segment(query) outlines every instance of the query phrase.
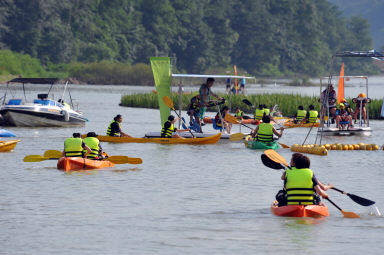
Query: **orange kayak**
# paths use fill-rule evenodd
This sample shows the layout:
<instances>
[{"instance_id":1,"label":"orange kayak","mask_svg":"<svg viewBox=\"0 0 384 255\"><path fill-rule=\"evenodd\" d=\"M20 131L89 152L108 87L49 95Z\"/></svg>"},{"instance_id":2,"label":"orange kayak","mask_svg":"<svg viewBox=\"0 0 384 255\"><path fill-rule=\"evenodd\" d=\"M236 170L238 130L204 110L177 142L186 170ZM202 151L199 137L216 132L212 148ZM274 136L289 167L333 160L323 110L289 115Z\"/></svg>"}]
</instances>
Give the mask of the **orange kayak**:
<instances>
[{"instance_id":1,"label":"orange kayak","mask_svg":"<svg viewBox=\"0 0 384 255\"><path fill-rule=\"evenodd\" d=\"M115 164L110 162L111 161L99 160L95 160L87 159L79 157L62 157L58 160L57 167L60 170L67 171L88 170L96 169L107 168L115 166Z\"/></svg>"},{"instance_id":2,"label":"orange kayak","mask_svg":"<svg viewBox=\"0 0 384 255\"><path fill-rule=\"evenodd\" d=\"M328 209L326 205L290 205L278 207L277 202L273 202L271 206L271 210L273 214L277 216L294 217L312 217L316 218L329 216L329 214Z\"/></svg>"},{"instance_id":3,"label":"orange kayak","mask_svg":"<svg viewBox=\"0 0 384 255\"><path fill-rule=\"evenodd\" d=\"M243 119L241 122L241 123L246 124L259 125L260 121L259 120L251 119ZM212 118L208 117L204 117L204 120L203 118L204 123L208 124L212 124Z\"/></svg>"}]
</instances>

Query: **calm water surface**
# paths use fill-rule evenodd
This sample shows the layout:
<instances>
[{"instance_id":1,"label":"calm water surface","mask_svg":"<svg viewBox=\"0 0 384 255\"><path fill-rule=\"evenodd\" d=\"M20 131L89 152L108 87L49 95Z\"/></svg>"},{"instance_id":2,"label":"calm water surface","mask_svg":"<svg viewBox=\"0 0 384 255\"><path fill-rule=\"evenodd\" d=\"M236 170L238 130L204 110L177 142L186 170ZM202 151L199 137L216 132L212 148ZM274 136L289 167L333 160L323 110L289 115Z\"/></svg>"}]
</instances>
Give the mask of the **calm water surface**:
<instances>
[{"instance_id":1,"label":"calm water surface","mask_svg":"<svg viewBox=\"0 0 384 255\"><path fill-rule=\"evenodd\" d=\"M104 149L111 155L125 155L143 158L143 165L121 165L105 171L91 171L75 173L64 173L56 169L56 161L29 163L21 162L24 156L30 154L43 154L46 149L62 149L64 139L74 132L94 131L103 135L111 119L118 113L124 116L123 129L132 135L140 137L146 132L160 130L159 111L119 107L121 94L135 93L141 89L126 87L108 86L102 87L82 86L72 90L72 95L79 103L79 107L90 120L83 128L8 128L22 139L14 152L0 154L1 165L0 176L0 254L309 254L322 254L331 252L335 254L381 254L383 249L384 219L373 214L371 209L357 205L347 197L333 191L328 192L333 200L346 211L352 211L360 215L362 219L345 219L337 209L329 205L331 217L321 220L307 220L277 217L271 214L269 207L277 190L281 188L280 172L266 168L260 161L261 152L245 149L242 143L220 142L216 145L203 146L142 144L103 144ZM376 201L380 211L384 211L383 184L383 151L331 151L327 157L311 156L312 168L320 180L347 191ZM384 140L384 122L372 121L373 136L364 138L347 137L327 138L324 142L354 143L358 142L382 144ZM287 144L302 143L309 129L288 129L281 141ZM286 149L279 149L279 153L288 159L292 153ZM313 143L315 136L314 132L308 139Z\"/></svg>"}]
</instances>

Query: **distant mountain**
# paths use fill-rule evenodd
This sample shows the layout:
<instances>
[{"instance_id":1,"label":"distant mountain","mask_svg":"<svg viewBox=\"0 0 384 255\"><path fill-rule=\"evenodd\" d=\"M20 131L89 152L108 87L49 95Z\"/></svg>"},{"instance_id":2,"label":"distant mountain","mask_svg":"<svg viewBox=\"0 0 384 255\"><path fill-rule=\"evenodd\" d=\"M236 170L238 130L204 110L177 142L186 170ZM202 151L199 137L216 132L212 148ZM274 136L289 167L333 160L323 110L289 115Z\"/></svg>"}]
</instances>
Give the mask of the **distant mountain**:
<instances>
[{"instance_id":1,"label":"distant mountain","mask_svg":"<svg viewBox=\"0 0 384 255\"><path fill-rule=\"evenodd\" d=\"M383 26L384 18L383 14L384 12L384 0L328 0L337 6L342 11L344 16L361 16L367 19L371 25L371 33L373 38L374 44L375 49L384 49L384 24Z\"/></svg>"}]
</instances>

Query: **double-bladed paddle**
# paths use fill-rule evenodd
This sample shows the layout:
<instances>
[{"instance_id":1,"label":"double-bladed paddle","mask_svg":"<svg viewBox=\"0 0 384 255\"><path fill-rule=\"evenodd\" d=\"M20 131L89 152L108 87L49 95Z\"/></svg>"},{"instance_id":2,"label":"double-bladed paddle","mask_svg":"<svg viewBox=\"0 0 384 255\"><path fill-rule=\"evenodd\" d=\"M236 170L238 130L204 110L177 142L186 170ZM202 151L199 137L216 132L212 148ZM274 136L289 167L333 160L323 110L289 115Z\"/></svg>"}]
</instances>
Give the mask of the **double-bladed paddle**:
<instances>
[{"instance_id":1,"label":"double-bladed paddle","mask_svg":"<svg viewBox=\"0 0 384 255\"><path fill-rule=\"evenodd\" d=\"M226 114L224 119L229 122L233 124L240 124L250 129L252 129L252 128L240 122L239 122L237 118L229 114ZM231 141L238 141L242 140L245 135L241 133L238 133L231 135L230 138ZM285 144L283 144L279 142L278 143L284 148L289 148L291 147ZM247 99L245 99L242 101L246 100L250 103ZM247 133L246 135L248 135Z\"/></svg>"},{"instance_id":2,"label":"double-bladed paddle","mask_svg":"<svg viewBox=\"0 0 384 255\"><path fill-rule=\"evenodd\" d=\"M267 150L261 155L261 159L264 165L268 167L276 170L285 169L284 165L288 167L287 161L280 155L275 151L273 150ZM369 206L374 204L375 202L355 195L346 193L336 188L331 188L333 189L344 194L346 194L355 202L363 206ZM344 211L332 201L328 198L326 199L343 213L344 217L351 218L358 218L360 217L356 214L352 212L348 212Z\"/></svg>"},{"instance_id":3,"label":"double-bladed paddle","mask_svg":"<svg viewBox=\"0 0 384 255\"><path fill-rule=\"evenodd\" d=\"M45 151L44 156L38 155L29 155L24 158L24 162L38 162L46 160L57 160L62 157L62 153L60 151L56 150L49 150ZM137 158L124 156L110 156L107 158L105 158L101 160L106 160L116 164L127 164L125 163L132 164L142 164L142 160L141 158Z\"/></svg>"},{"instance_id":4,"label":"double-bladed paddle","mask_svg":"<svg viewBox=\"0 0 384 255\"><path fill-rule=\"evenodd\" d=\"M282 164L286 166L288 166L287 161L279 154L275 151L273 150L267 150L263 152L267 155L266 156L271 160L269 161L267 160L262 158L263 164L273 169L278 169L273 167L275 165L272 163L278 164ZM337 188L334 187L330 189L332 189L350 197L353 201L363 206L370 206L374 204L376 202L353 194L348 193Z\"/></svg>"},{"instance_id":5,"label":"double-bladed paddle","mask_svg":"<svg viewBox=\"0 0 384 255\"><path fill-rule=\"evenodd\" d=\"M175 110L173 101L167 96L165 96L162 98L165 104L171 109L172 109L179 118L187 128L188 126ZM195 137L195 136L191 131L190 129L189 131L191 134L194 139Z\"/></svg>"}]
</instances>

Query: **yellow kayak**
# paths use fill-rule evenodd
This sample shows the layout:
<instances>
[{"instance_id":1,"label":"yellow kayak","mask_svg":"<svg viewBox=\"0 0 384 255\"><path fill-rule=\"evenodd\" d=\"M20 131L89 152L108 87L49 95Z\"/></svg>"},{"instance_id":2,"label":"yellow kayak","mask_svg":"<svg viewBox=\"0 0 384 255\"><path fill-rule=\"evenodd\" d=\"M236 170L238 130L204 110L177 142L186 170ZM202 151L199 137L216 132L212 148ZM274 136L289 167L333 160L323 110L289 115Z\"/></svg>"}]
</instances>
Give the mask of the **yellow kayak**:
<instances>
[{"instance_id":1,"label":"yellow kayak","mask_svg":"<svg viewBox=\"0 0 384 255\"><path fill-rule=\"evenodd\" d=\"M312 126L312 124L314 128L315 127L319 127L319 122L317 122L313 125L314 124L312 123L295 123L291 120L289 120L284 123L284 127L289 128L304 127L308 128L307 127L311 128Z\"/></svg>"},{"instance_id":2,"label":"yellow kayak","mask_svg":"<svg viewBox=\"0 0 384 255\"><path fill-rule=\"evenodd\" d=\"M11 151L15 148L16 144L21 140L11 140L7 141L0 141L0 152L7 152Z\"/></svg>"},{"instance_id":3,"label":"yellow kayak","mask_svg":"<svg viewBox=\"0 0 384 255\"><path fill-rule=\"evenodd\" d=\"M221 133L212 136L201 138L142 138L124 137L102 136L98 136L96 137L102 142L121 143L148 143L171 144L198 144L196 145L203 144L213 144L217 143L220 139L221 135Z\"/></svg>"}]
</instances>

